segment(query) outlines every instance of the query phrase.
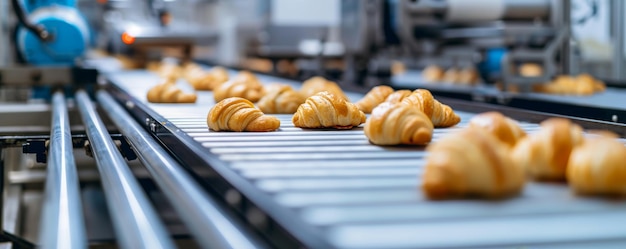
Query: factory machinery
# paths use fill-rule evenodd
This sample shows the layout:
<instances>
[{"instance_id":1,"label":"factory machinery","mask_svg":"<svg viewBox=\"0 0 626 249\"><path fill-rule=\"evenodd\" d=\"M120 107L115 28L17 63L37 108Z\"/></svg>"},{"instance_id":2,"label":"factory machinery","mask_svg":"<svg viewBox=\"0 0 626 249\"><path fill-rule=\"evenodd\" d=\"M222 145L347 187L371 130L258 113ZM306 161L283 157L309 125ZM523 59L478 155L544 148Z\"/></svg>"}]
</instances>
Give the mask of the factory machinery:
<instances>
[{"instance_id":1,"label":"factory machinery","mask_svg":"<svg viewBox=\"0 0 626 249\"><path fill-rule=\"evenodd\" d=\"M564 182L528 182L520 195L502 200L462 199L439 201L428 200L419 188L427 153L424 147L378 146L370 144L361 126L350 130L309 130L293 127L290 115L275 115L282 121L279 130L274 132L217 132L207 129L206 114L215 103L211 91L199 91L196 104L157 104L146 101L146 91L161 81L157 74L144 70L101 70L107 62L99 62L92 69L35 67L1 70L0 85L5 90L47 86L50 90L49 102L0 104L0 144L4 197L2 201L2 247L11 248L177 248L538 248L626 248L626 200L621 197L590 197L574 195ZM587 129L612 131L620 135L620 141L626 144L626 123L600 119L592 119L519 108L498 104L441 97L440 101L451 106L463 119L456 127L434 130L433 141L460 129L478 112L497 111L517 120L525 131L532 133L539 128L538 123L550 117L565 117ZM261 83L281 82L299 88L300 82L257 73ZM358 92L348 92L348 97L354 102L364 96ZM193 88L180 78L178 84L188 92ZM238 71L230 70L231 78Z\"/></svg>"}]
</instances>

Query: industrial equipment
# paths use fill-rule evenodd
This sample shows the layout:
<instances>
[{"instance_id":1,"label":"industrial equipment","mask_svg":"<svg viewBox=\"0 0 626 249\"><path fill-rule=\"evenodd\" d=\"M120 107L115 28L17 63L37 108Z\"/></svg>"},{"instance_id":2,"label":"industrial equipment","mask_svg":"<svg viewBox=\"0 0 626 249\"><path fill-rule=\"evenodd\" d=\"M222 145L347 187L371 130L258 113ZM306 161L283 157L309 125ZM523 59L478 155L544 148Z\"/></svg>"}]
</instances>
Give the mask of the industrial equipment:
<instances>
[{"instance_id":1,"label":"industrial equipment","mask_svg":"<svg viewBox=\"0 0 626 249\"><path fill-rule=\"evenodd\" d=\"M180 90L197 94L196 103L149 103L146 92L165 79L150 69L120 67L116 55L86 52L89 37L75 20L59 13L80 17L76 1L39 1L15 5L21 24L23 62L0 63L0 188L0 248L340 248L626 248L626 199L622 196L583 196L573 194L566 182L528 181L520 195L502 199L467 198L432 201L419 189L429 153L426 146L380 146L370 143L361 126L348 130L297 128L292 122L292 114L277 114L281 128L272 132L217 132L207 127L207 113L216 104L211 90L197 90L180 74L184 69L170 62L173 82ZM300 70L331 76L320 61L340 62L343 78L339 84L352 102L358 101L371 86L383 83L398 89L426 88L462 117L458 126L434 129L432 143L468 126L469 120L480 112L497 111L518 121L522 129L530 134L540 129L540 122L553 117L567 118L585 129L589 137L593 130L612 131L626 147L626 91L609 83L604 93L584 97L560 96L526 92L514 93L495 89L491 81L500 80L524 88L570 71L572 46L569 25L569 0L359 0L323 1L339 12L340 20L314 25L287 21L304 0L266 1L241 0L215 1L152 1L108 0L93 6L103 13L96 33L102 40L98 48L121 53L141 63L175 53L178 62L195 63L193 70L207 70L216 65L224 66L230 79L247 67L236 64L242 54L277 60L309 61ZM423 83L419 70L430 64L478 68L484 81L474 87ZM299 90L303 79L253 72L263 86L279 82ZM252 16L245 6L260 6L260 12L288 13L279 22L252 28L250 22L264 23L266 15ZM528 62L538 63L544 74L534 77L521 77L515 67ZM210 44L209 55L229 57L214 65L195 59L193 51L203 51ZM37 100L27 94L18 101L14 97L16 89L28 91L45 88L44 99ZM390 71L392 61L402 61L408 68L406 73L393 75ZM182 53L154 52L154 47L183 47ZM234 19L237 14L254 19L248 23ZM325 8L307 8L311 17ZM253 47L240 47L250 41L244 37L254 37ZM197 11L177 19L189 7ZM220 20L209 20L208 13L218 15ZM0 17L0 24L13 19ZM239 50L227 54L225 48Z\"/></svg>"}]
</instances>

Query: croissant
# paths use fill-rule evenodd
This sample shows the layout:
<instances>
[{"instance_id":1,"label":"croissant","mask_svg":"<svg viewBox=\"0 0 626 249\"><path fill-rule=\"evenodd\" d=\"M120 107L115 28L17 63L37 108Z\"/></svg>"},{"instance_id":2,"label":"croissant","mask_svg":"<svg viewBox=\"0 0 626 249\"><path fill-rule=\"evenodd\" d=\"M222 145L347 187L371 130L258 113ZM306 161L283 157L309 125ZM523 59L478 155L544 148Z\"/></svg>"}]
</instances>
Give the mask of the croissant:
<instances>
[{"instance_id":1,"label":"croissant","mask_svg":"<svg viewBox=\"0 0 626 249\"><path fill-rule=\"evenodd\" d=\"M393 103L391 104L399 103L406 97L410 95L411 95L412 91L408 90L399 90L392 93L386 98L384 102Z\"/></svg>"},{"instance_id":2,"label":"croissant","mask_svg":"<svg viewBox=\"0 0 626 249\"><path fill-rule=\"evenodd\" d=\"M510 149L492 134L485 129L470 127L444 137L427 147L427 153L426 163L422 177L422 188L428 198L437 199L465 196L502 197L519 193L525 182L524 170L512 161L509 155Z\"/></svg>"},{"instance_id":3,"label":"croissant","mask_svg":"<svg viewBox=\"0 0 626 249\"><path fill-rule=\"evenodd\" d=\"M556 180L560 180L565 179L566 170L572 149L581 144L583 140L582 128L566 119L554 118L542 122L540 130L536 133L526 137L519 141L513 150L512 157L519 165L523 166L530 175L537 179Z\"/></svg>"},{"instance_id":4,"label":"croissant","mask_svg":"<svg viewBox=\"0 0 626 249\"><path fill-rule=\"evenodd\" d=\"M569 184L576 193L583 194L601 194L622 195L626 195L626 146L614 138L600 137L601 138L586 139L582 145L573 150L569 159L567 169L567 179Z\"/></svg>"},{"instance_id":5,"label":"croissant","mask_svg":"<svg viewBox=\"0 0 626 249\"><path fill-rule=\"evenodd\" d=\"M438 82L442 80L444 76L444 72L442 68L436 65L430 65L425 68L422 72L422 78L427 82Z\"/></svg>"},{"instance_id":6,"label":"croissant","mask_svg":"<svg viewBox=\"0 0 626 249\"><path fill-rule=\"evenodd\" d=\"M461 119L452 109L452 108L437 101L428 90L422 89L417 89L410 95L404 98L401 102L402 103L417 107L425 113L431 120L435 127L450 127L455 125L459 123Z\"/></svg>"},{"instance_id":7,"label":"croissant","mask_svg":"<svg viewBox=\"0 0 626 249\"><path fill-rule=\"evenodd\" d=\"M431 141L434 127L429 118L422 112L412 107L407 105L386 103L382 103L375 108L366 123L363 131L371 143L379 145L396 145L400 144L415 145L426 144Z\"/></svg>"},{"instance_id":8,"label":"croissant","mask_svg":"<svg viewBox=\"0 0 626 249\"><path fill-rule=\"evenodd\" d=\"M456 68L452 67L454 68L449 68L449 69L445 71L442 81L448 83L459 83L460 81L460 71Z\"/></svg>"},{"instance_id":9,"label":"croissant","mask_svg":"<svg viewBox=\"0 0 626 249\"><path fill-rule=\"evenodd\" d=\"M218 102L209 112L207 118L207 123L210 129L217 131L234 131L239 132L244 131L259 132L272 131L278 129L280 125L280 121L276 117L267 115L254 107L253 103L246 99L238 97L231 97Z\"/></svg>"},{"instance_id":10,"label":"croissant","mask_svg":"<svg viewBox=\"0 0 626 249\"><path fill-rule=\"evenodd\" d=\"M360 100L355 104L359 109L365 113L371 113L374 108L379 104L385 101L385 100L390 94L394 92L394 91L391 87L382 85L383 86L377 86L373 88Z\"/></svg>"},{"instance_id":11,"label":"croissant","mask_svg":"<svg viewBox=\"0 0 626 249\"><path fill-rule=\"evenodd\" d=\"M147 98L148 102L155 103L195 103L197 99L197 95L194 93L186 93L182 92L182 90L175 86L175 84L166 82L155 86L150 89L147 94Z\"/></svg>"},{"instance_id":12,"label":"croissant","mask_svg":"<svg viewBox=\"0 0 626 249\"><path fill-rule=\"evenodd\" d=\"M456 83L460 84L469 85L476 85L477 82L478 84L479 77L478 72L473 68L465 68L458 71L457 79Z\"/></svg>"},{"instance_id":13,"label":"croissant","mask_svg":"<svg viewBox=\"0 0 626 249\"><path fill-rule=\"evenodd\" d=\"M295 113L297 109L301 104L305 102L305 98L298 92L294 90L291 86L285 85L273 84L266 88L266 95L261 98L258 102L257 105L262 112L267 113L278 113L291 114Z\"/></svg>"},{"instance_id":14,"label":"croissant","mask_svg":"<svg viewBox=\"0 0 626 249\"><path fill-rule=\"evenodd\" d=\"M190 64L186 66L183 74L186 80L197 90L212 90L219 85L227 81L228 79L228 72L224 68L220 67L215 67L207 72L201 67L196 64Z\"/></svg>"},{"instance_id":15,"label":"croissant","mask_svg":"<svg viewBox=\"0 0 626 249\"><path fill-rule=\"evenodd\" d=\"M366 121L366 117L364 113L357 108L354 104L350 103L339 97L331 93L325 91L317 94L306 99L305 103L301 104L298 108L292 119L293 124L297 127L306 128L328 128L333 127L337 129L350 129L363 123Z\"/></svg>"},{"instance_id":16,"label":"croissant","mask_svg":"<svg viewBox=\"0 0 626 249\"><path fill-rule=\"evenodd\" d=\"M567 75L563 75L558 77L552 82L545 84L535 86L534 90L540 92L553 94L570 95L590 95L596 92L604 91L605 87L604 83L596 80L591 76L587 74L583 74L576 77L569 76Z\"/></svg>"},{"instance_id":17,"label":"croissant","mask_svg":"<svg viewBox=\"0 0 626 249\"><path fill-rule=\"evenodd\" d=\"M263 87L261 84L252 73L245 71L237 75L235 78L220 85L214 89L213 94L215 101L218 102L227 98L232 97L239 97L247 99L253 102L257 102L261 97L263 93Z\"/></svg>"},{"instance_id":18,"label":"croissant","mask_svg":"<svg viewBox=\"0 0 626 249\"><path fill-rule=\"evenodd\" d=\"M300 91L303 96L307 98L312 96L322 91L326 91L346 100L350 100L348 98L341 89L335 82L329 81L322 77L317 76L304 81Z\"/></svg>"},{"instance_id":19,"label":"croissant","mask_svg":"<svg viewBox=\"0 0 626 249\"><path fill-rule=\"evenodd\" d=\"M535 63L524 63L526 64L522 64L519 68L519 73L521 76L528 77L538 77L542 75L543 73L543 68L539 65Z\"/></svg>"},{"instance_id":20,"label":"croissant","mask_svg":"<svg viewBox=\"0 0 626 249\"><path fill-rule=\"evenodd\" d=\"M505 116L498 112L488 112L474 116L469 122L469 126L479 127L484 128L495 135L499 139L504 143L512 147L522 138L527 134L524 132L516 121Z\"/></svg>"},{"instance_id":21,"label":"croissant","mask_svg":"<svg viewBox=\"0 0 626 249\"><path fill-rule=\"evenodd\" d=\"M161 63L160 67L158 68L158 72L157 72L159 76L170 82L174 82L179 78L181 71L180 67L174 63L168 62L163 62L165 63Z\"/></svg>"}]
</instances>

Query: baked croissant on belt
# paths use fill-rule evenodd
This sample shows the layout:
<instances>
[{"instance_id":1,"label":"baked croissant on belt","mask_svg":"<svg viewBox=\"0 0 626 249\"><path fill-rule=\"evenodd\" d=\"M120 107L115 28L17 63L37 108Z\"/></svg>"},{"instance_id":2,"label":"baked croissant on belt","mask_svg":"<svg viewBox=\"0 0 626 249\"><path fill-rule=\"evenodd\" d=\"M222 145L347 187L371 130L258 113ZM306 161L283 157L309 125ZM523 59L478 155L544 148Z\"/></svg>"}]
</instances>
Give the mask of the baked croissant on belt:
<instances>
[{"instance_id":1,"label":"baked croissant on belt","mask_svg":"<svg viewBox=\"0 0 626 249\"><path fill-rule=\"evenodd\" d=\"M280 125L280 121L276 117L267 115L254 107L253 103L245 99L237 97L232 97L223 100L216 104L209 112L207 118L207 123L210 128L215 131L252 131L250 132L257 131L258 132L271 131L278 129Z\"/></svg>"},{"instance_id":2,"label":"baked croissant on belt","mask_svg":"<svg viewBox=\"0 0 626 249\"><path fill-rule=\"evenodd\" d=\"M299 106L292 119L293 124L297 127L306 128L329 128L333 127L337 129L348 129L366 122L366 115L354 105L335 95L325 91L317 94L306 99L305 103Z\"/></svg>"},{"instance_id":3,"label":"baked croissant on belt","mask_svg":"<svg viewBox=\"0 0 626 249\"><path fill-rule=\"evenodd\" d=\"M257 103L258 108L265 113L274 113L291 114L295 113L297 109L301 104L305 102L305 98L298 92L294 90L291 86L287 85L282 85L274 84L276 85L271 85L266 88L266 93Z\"/></svg>"},{"instance_id":4,"label":"baked croissant on belt","mask_svg":"<svg viewBox=\"0 0 626 249\"><path fill-rule=\"evenodd\" d=\"M501 197L518 193L523 188L525 177L523 169L514 163L509 156L510 149L499 141L495 136L484 129L470 127L446 136L431 144L427 147L428 155L422 178L422 188L428 198L435 199L464 196Z\"/></svg>"},{"instance_id":5,"label":"baked croissant on belt","mask_svg":"<svg viewBox=\"0 0 626 249\"><path fill-rule=\"evenodd\" d=\"M566 119L556 118L552 118L541 123L541 128L537 133L527 136L517 143L512 154L513 158L517 163L525 168L530 175L537 179L558 180L565 179L566 169L571 152L574 148L582 143L583 139L582 128Z\"/></svg>"},{"instance_id":6,"label":"baked croissant on belt","mask_svg":"<svg viewBox=\"0 0 626 249\"><path fill-rule=\"evenodd\" d=\"M165 82L167 83L162 83L155 86L150 89L147 94L147 98L148 102L155 103L195 103L197 99L197 95L194 93L185 93L180 89L173 83L169 83Z\"/></svg>"},{"instance_id":7,"label":"baked croissant on belt","mask_svg":"<svg viewBox=\"0 0 626 249\"><path fill-rule=\"evenodd\" d=\"M455 125L459 123L461 119L452 109L452 108L437 101L428 90L422 89L417 89L410 95L406 97L402 100L402 103L410 105L420 109L430 118L435 127L450 127Z\"/></svg>"},{"instance_id":8,"label":"baked croissant on belt","mask_svg":"<svg viewBox=\"0 0 626 249\"><path fill-rule=\"evenodd\" d=\"M348 98L337 84L322 77L317 76L304 81L300 90L300 93L306 98L310 97L322 91L326 91L335 95L336 96L348 101Z\"/></svg>"},{"instance_id":9,"label":"baked croissant on belt","mask_svg":"<svg viewBox=\"0 0 626 249\"><path fill-rule=\"evenodd\" d=\"M437 82L442 81L444 73L444 70L440 67L436 65L428 65L422 72L422 78L427 82Z\"/></svg>"},{"instance_id":10,"label":"baked croissant on belt","mask_svg":"<svg viewBox=\"0 0 626 249\"><path fill-rule=\"evenodd\" d=\"M235 78L220 85L214 89L213 93L215 102L218 102L227 98L232 97L239 97L247 99L253 102L257 102L261 97L263 93L263 87L256 77L251 73L246 71L241 71Z\"/></svg>"},{"instance_id":11,"label":"baked croissant on belt","mask_svg":"<svg viewBox=\"0 0 626 249\"><path fill-rule=\"evenodd\" d=\"M393 103L391 104L399 103L406 97L410 95L411 95L412 91L408 90L399 90L392 93L386 98L384 102Z\"/></svg>"},{"instance_id":12,"label":"baked croissant on belt","mask_svg":"<svg viewBox=\"0 0 626 249\"><path fill-rule=\"evenodd\" d=\"M371 143L379 145L396 145L400 144L415 145L426 144L431 141L434 128L430 120L424 113L417 109L407 105L386 103L382 103L373 110L371 116L367 120L363 131Z\"/></svg>"},{"instance_id":13,"label":"baked croissant on belt","mask_svg":"<svg viewBox=\"0 0 626 249\"><path fill-rule=\"evenodd\" d=\"M626 146L622 144L616 139L608 137L595 138L585 139L582 145L573 150L569 159L567 169L567 179L569 184L576 193L583 194L601 194L626 195Z\"/></svg>"},{"instance_id":14,"label":"baked croissant on belt","mask_svg":"<svg viewBox=\"0 0 626 249\"><path fill-rule=\"evenodd\" d=\"M358 108L365 113L371 113L374 108L381 103L385 101L385 100L390 94L394 92L393 88L388 86L380 85L382 86L377 86L371 89L362 99L355 103Z\"/></svg>"},{"instance_id":15,"label":"baked croissant on belt","mask_svg":"<svg viewBox=\"0 0 626 249\"><path fill-rule=\"evenodd\" d=\"M469 126L484 128L495 135L499 139L506 144L512 147L522 138L527 134L524 132L516 121L505 116L498 112L488 112L474 116L469 122Z\"/></svg>"},{"instance_id":16,"label":"baked croissant on belt","mask_svg":"<svg viewBox=\"0 0 626 249\"><path fill-rule=\"evenodd\" d=\"M228 72L224 68L220 67L213 67L210 71L205 71L203 68L196 64L190 64L185 67L183 74L186 80L197 90L212 90L221 84L228 80Z\"/></svg>"}]
</instances>

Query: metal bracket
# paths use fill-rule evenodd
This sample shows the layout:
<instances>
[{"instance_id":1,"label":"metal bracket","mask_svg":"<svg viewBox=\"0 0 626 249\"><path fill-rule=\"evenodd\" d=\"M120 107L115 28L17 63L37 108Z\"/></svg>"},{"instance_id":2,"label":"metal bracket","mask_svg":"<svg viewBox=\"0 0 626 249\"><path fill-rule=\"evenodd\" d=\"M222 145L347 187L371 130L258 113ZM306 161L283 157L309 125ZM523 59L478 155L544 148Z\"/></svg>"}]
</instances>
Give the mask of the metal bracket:
<instances>
[{"instance_id":1,"label":"metal bracket","mask_svg":"<svg viewBox=\"0 0 626 249\"><path fill-rule=\"evenodd\" d=\"M47 155L49 139L46 136L44 137L24 138L22 141L22 153L27 154L36 154L36 161L39 163L47 163ZM126 140L126 138L119 134L112 134L111 138L116 144L123 157L127 160L130 161L137 159L137 155ZM72 135L72 142L74 148L85 148L87 155L90 155L91 146L87 146L89 143L87 137L83 134L78 135ZM4 144L0 137L0 145ZM15 144L14 140L11 144Z\"/></svg>"}]
</instances>

